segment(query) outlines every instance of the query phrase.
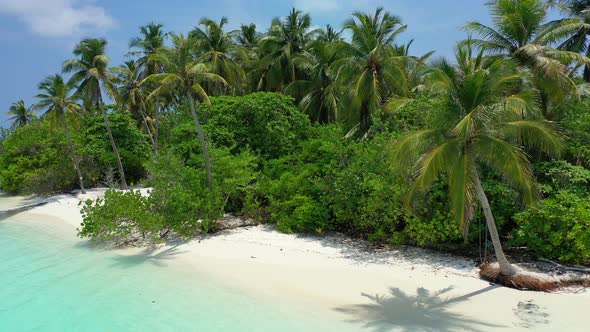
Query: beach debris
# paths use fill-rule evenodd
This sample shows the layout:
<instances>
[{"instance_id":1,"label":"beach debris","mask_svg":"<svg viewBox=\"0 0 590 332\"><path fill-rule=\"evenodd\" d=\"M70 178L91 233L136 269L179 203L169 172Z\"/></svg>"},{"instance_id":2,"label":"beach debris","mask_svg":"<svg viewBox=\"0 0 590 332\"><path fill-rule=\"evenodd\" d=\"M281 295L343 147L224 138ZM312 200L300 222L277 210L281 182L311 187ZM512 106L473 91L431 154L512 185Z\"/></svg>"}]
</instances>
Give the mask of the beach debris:
<instances>
[{"instance_id":1,"label":"beach debris","mask_svg":"<svg viewBox=\"0 0 590 332\"><path fill-rule=\"evenodd\" d=\"M240 217L237 217L232 215L226 214L224 217L216 222L215 230L218 231L228 230L258 225L259 223L249 218L244 219Z\"/></svg>"}]
</instances>

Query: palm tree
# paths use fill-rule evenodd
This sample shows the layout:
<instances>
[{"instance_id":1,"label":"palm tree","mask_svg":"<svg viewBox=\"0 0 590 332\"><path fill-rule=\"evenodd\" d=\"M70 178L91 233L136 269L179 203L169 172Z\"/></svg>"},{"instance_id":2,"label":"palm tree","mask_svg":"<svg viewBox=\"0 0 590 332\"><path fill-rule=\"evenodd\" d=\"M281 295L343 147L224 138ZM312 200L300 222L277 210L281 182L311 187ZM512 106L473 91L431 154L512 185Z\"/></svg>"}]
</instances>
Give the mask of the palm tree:
<instances>
[{"instance_id":1,"label":"palm tree","mask_svg":"<svg viewBox=\"0 0 590 332\"><path fill-rule=\"evenodd\" d=\"M196 127L202 150L205 162L208 188L212 189L211 171L210 160L207 146L200 122L196 113L194 103L194 99L197 95L204 103L210 104L209 98L202 84L211 82L222 84L226 84L225 80L218 75L210 72L210 68L207 64L195 62L193 54L196 47L197 40L193 38L186 38L183 34L173 35L171 37L173 44L172 48L168 49L164 49L159 53L152 56L153 60L160 62L166 67L167 73L152 74L147 80L157 82L161 85L150 94L155 95L173 91L181 96L185 96L189 102L192 117Z\"/></svg>"},{"instance_id":2,"label":"palm tree","mask_svg":"<svg viewBox=\"0 0 590 332\"><path fill-rule=\"evenodd\" d=\"M143 70L141 77L143 80L153 74L164 72L165 68L159 63L150 59L150 57L154 55L160 50L164 48L164 44L168 34L163 32L163 25L161 24L151 23L140 27L140 37L132 38L129 47L138 51L132 52L132 55L139 55L138 63ZM155 128L153 138L154 148L154 152L157 156L158 150L160 119L160 96L156 95L154 104Z\"/></svg>"},{"instance_id":3,"label":"palm tree","mask_svg":"<svg viewBox=\"0 0 590 332\"><path fill-rule=\"evenodd\" d=\"M88 38L81 41L74 49L73 54L79 58L65 61L63 65L63 71L66 73L73 73L68 84L77 86L77 93L81 96L89 98L92 102L102 113L109 139L116 158L121 180L121 189L127 190L128 188L123 167L118 149L112 134L109 118L103 101L101 84L106 90L115 100L115 94L108 71L108 65L109 59L105 54L105 49L108 42L104 39L100 39Z\"/></svg>"},{"instance_id":4,"label":"palm tree","mask_svg":"<svg viewBox=\"0 0 590 332\"><path fill-rule=\"evenodd\" d=\"M325 30L321 29L318 32L317 40L320 41L327 43L336 43L342 41L341 32L337 32L330 24L328 24Z\"/></svg>"},{"instance_id":5,"label":"palm tree","mask_svg":"<svg viewBox=\"0 0 590 332\"><path fill-rule=\"evenodd\" d=\"M530 88L512 61L499 58L485 57L482 52L473 58L471 43L457 49L457 65L452 65L443 60L435 64L430 76L432 88L446 98L446 107L442 109L437 127L408 134L395 143L394 154L401 163L414 163L415 173L410 194L411 201L420 192L427 192L434 182L446 175L449 187L449 197L453 217L464 235L468 233L469 224L473 218L478 205L482 206L502 275L511 276L517 272L504 255L489 202L481 183L481 166L490 168L521 193L524 204L531 204L537 196L537 192L529 161L522 146L528 146L553 155L560 154L562 141L551 123L537 118L538 106L535 91Z\"/></svg>"},{"instance_id":6,"label":"palm tree","mask_svg":"<svg viewBox=\"0 0 590 332\"><path fill-rule=\"evenodd\" d=\"M576 52L584 54L586 57L590 56L590 1L584 0L556 0L552 2L557 5L561 12L566 15L567 19L561 20L565 22L574 20L584 23L564 41L561 44L558 48L564 50ZM585 82L590 82L590 64L584 64L583 79L584 77Z\"/></svg>"},{"instance_id":7,"label":"palm tree","mask_svg":"<svg viewBox=\"0 0 590 332\"><path fill-rule=\"evenodd\" d=\"M406 29L399 17L392 15L388 12L384 12L383 8L378 8L373 15L357 12L352 15L355 17L345 22L345 29L352 31L352 43L348 51L349 55L338 63L339 71L338 79L343 86L348 86L352 100L350 110L357 115L358 123L355 127L362 134L366 134L372 123L372 114L378 109L382 107L385 101L393 94L393 90L399 81L399 77L402 72L399 61L402 57L395 54L393 46L396 37Z\"/></svg>"},{"instance_id":8,"label":"palm tree","mask_svg":"<svg viewBox=\"0 0 590 332\"><path fill-rule=\"evenodd\" d=\"M72 94L72 87L64 82L62 76L56 74L48 77L39 84L39 89L43 92L35 96L39 100L33 109L38 109L45 110L44 117L50 118L53 122L57 121L63 128L67 138L71 156L78 178L79 183L82 194L86 194L83 176L79 166L80 162L71 136L66 117L67 114L76 115L82 113L82 108L77 104L76 99Z\"/></svg>"},{"instance_id":9,"label":"palm tree","mask_svg":"<svg viewBox=\"0 0 590 332\"><path fill-rule=\"evenodd\" d=\"M310 46L309 50L294 60L297 66L305 72L308 79L294 81L286 87L285 92L290 94L300 101L299 106L302 111L309 115L312 120L321 123L329 123L337 121L338 117L338 110L340 106L340 90L335 81L336 76L333 70L332 66L342 55L343 45L339 43L333 44L325 42L317 41Z\"/></svg>"},{"instance_id":10,"label":"palm tree","mask_svg":"<svg viewBox=\"0 0 590 332\"><path fill-rule=\"evenodd\" d=\"M211 68L211 72L223 77L231 86L234 94L239 93L243 90L243 84L245 81L245 74L243 68L234 60L246 58L247 54L240 51L243 50L232 43L231 34L224 31L224 27L228 22L226 17L222 17L220 21L216 22L207 18L202 18L199 22L204 28L195 27L189 34L189 38L195 38L198 57L197 61L208 64ZM228 93L226 84L211 83L205 83L204 87L209 95L220 95Z\"/></svg>"},{"instance_id":11,"label":"palm tree","mask_svg":"<svg viewBox=\"0 0 590 332\"><path fill-rule=\"evenodd\" d=\"M157 153L157 147L150 127L148 123L146 114L145 114L147 98L149 94L145 87L141 69L136 61L129 61L125 62L124 66L115 67L110 70L116 74L115 82L116 80L118 91L118 102L120 106L127 106L131 114L139 115L141 118L147 134L152 144L155 156Z\"/></svg>"},{"instance_id":12,"label":"palm tree","mask_svg":"<svg viewBox=\"0 0 590 332\"><path fill-rule=\"evenodd\" d=\"M242 24L239 30L235 30L230 34L236 44L245 48L249 50L255 49L257 48L260 35L257 31L256 25L252 23L247 25Z\"/></svg>"},{"instance_id":13,"label":"palm tree","mask_svg":"<svg viewBox=\"0 0 590 332\"><path fill-rule=\"evenodd\" d=\"M245 87L244 93L248 93L256 90L257 84L257 80L255 76L255 70L258 63L258 55L259 51L258 44L261 37L259 33L256 30L256 24L250 24L248 25L241 25L240 29L232 31L230 35L236 45L241 49L242 57L239 62L246 76L247 80Z\"/></svg>"},{"instance_id":14,"label":"palm tree","mask_svg":"<svg viewBox=\"0 0 590 332\"><path fill-rule=\"evenodd\" d=\"M13 122L11 127L13 130L31 123L35 118L35 113L31 108L27 108L23 100L21 100L11 104L11 105L7 114L12 116L8 119Z\"/></svg>"},{"instance_id":15,"label":"palm tree","mask_svg":"<svg viewBox=\"0 0 590 332\"><path fill-rule=\"evenodd\" d=\"M275 18L272 23L267 36L261 38L260 43L260 60L258 66L258 89L263 90L280 92L290 83L302 78L294 62L294 58L303 53L307 44L311 40L314 33L309 31L311 24L311 18L308 14L304 14L300 11L293 8L288 16L283 19L279 18Z\"/></svg>"},{"instance_id":16,"label":"palm tree","mask_svg":"<svg viewBox=\"0 0 590 332\"><path fill-rule=\"evenodd\" d=\"M487 3L491 10L494 27L490 27L478 22L470 22L463 28L481 39L471 39L472 44L482 47L492 54L497 54L514 59L521 66L527 68L533 72L537 80L537 85L543 93L542 97L544 111L548 112L550 98L556 104L569 94L576 91L576 85L569 76L567 66L573 63L589 64L590 60L576 52L554 49L551 45L568 37L587 26L583 23L576 20L565 20L546 22L548 3L541 0L494 0Z\"/></svg>"}]
</instances>

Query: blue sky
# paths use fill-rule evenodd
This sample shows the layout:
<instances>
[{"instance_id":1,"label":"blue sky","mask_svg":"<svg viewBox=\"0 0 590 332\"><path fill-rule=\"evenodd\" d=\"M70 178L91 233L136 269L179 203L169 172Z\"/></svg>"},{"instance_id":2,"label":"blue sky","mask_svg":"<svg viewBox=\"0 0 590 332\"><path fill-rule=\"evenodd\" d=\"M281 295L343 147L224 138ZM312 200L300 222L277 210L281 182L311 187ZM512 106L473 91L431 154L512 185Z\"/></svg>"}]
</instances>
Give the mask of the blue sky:
<instances>
[{"instance_id":1,"label":"blue sky","mask_svg":"<svg viewBox=\"0 0 590 332\"><path fill-rule=\"evenodd\" d=\"M167 31L187 32L204 16L218 20L222 16L228 17L230 30L236 28L242 23L256 23L260 30L266 29L273 17L286 15L292 6L311 13L313 26L324 26L328 23L340 28L343 22L354 11L373 11L379 6L401 17L408 26L408 31L403 35L402 40L414 39L413 52L419 54L435 49L438 55L451 56L454 43L466 36L459 28L467 21L474 20L489 23L488 9L484 6L485 0L455 0L451 1L431 0L217 0L213 1L197 0L42 0L0 0L0 43L2 47L2 59L0 63L0 125L7 126L6 113L12 102L22 99L28 104L33 102L37 84L46 76L59 72L62 62L70 57L73 46L83 37L92 36L106 37L109 41L108 54L112 60L112 66L123 62L129 40L136 35L138 27L152 21L164 24Z\"/></svg>"}]
</instances>

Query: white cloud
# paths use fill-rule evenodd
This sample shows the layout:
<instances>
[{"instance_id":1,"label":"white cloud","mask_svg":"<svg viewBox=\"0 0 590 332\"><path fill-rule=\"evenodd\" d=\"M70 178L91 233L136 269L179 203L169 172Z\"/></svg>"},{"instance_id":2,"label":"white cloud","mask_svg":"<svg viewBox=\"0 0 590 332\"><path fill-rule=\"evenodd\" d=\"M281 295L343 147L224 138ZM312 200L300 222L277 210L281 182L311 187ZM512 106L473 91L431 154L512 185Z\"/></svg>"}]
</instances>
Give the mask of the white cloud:
<instances>
[{"instance_id":1,"label":"white cloud","mask_svg":"<svg viewBox=\"0 0 590 332\"><path fill-rule=\"evenodd\" d=\"M64 37L77 35L84 31L93 30L105 30L114 27L116 24L114 18L109 15L104 8L88 3L88 1L72 0L0 0L0 14L9 15L17 17L26 24L33 33L46 37Z\"/></svg>"}]
</instances>

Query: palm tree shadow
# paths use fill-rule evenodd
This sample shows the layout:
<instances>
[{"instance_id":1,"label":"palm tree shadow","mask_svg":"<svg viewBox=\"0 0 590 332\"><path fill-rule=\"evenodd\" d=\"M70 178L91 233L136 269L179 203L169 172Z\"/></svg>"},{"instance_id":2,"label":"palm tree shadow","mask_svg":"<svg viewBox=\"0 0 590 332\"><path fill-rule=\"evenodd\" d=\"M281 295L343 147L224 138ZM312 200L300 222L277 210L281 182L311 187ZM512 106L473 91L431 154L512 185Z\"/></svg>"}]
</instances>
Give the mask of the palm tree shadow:
<instances>
[{"instance_id":1,"label":"palm tree shadow","mask_svg":"<svg viewBox=\"0 0 590 332\"><path fill-rule=\"evenodd\" d=\"M347 322L354 323L363 323L365 328L370 329L375 332L400 331L455 331L459 330L482 331L494 327L499 328L503 326L467 317L449 310L449 305L467 300L472 297L494 289L499 286L490 286L478 291L457 297L444 298L444 295L453 289L450 287L434 292L428 290L424 288L417 288L417 295L408 295L398 288L390 288L390 295L371 295L363 293L362 296L368 298L373 303L352 305L337 308L333 310L353 317Z\"/></svg>"},{"instance_id":2,"label":"palm tree shadow","mask_svg":"<svg viewBox=\"0 0 590 332\"><path fill-rule=\"evenodd\" d=\"M167 265L163 262L166 260L173 259L177 255L184 253L184 252L178 250L178 246L181 244L176 245L159 252L157 247L148 247L143 250L139 253L134 255L118 255L111 258L114 262L113 266L117 267L130 268L147 263L153 264L159 267L164 267Z\"/></svg>"}]
</instances>

